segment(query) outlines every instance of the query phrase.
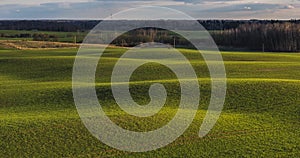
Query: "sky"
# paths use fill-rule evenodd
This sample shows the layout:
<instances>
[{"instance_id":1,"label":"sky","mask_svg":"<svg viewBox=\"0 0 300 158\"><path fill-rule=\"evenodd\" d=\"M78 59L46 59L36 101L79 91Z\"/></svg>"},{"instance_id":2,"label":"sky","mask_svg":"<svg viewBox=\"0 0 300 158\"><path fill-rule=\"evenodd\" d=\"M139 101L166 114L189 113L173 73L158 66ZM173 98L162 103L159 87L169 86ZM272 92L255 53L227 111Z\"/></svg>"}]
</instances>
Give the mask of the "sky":
<instances>
[{"instance_id":1,"label":"sky","mask_svg":"<svg viewBox=\"0 0 300 158\"><path fill-rule=\"evenodd\" d=\"M84 20L93 19L103 19L111 15L127 9L143 6L163 6L181 11L197 19L300 19L300 0L262 0L258 1L248 0L111 0L107 1L103 0L0 0L0 19L76 19L80 19Z\"/></svg>"}]
</instances>

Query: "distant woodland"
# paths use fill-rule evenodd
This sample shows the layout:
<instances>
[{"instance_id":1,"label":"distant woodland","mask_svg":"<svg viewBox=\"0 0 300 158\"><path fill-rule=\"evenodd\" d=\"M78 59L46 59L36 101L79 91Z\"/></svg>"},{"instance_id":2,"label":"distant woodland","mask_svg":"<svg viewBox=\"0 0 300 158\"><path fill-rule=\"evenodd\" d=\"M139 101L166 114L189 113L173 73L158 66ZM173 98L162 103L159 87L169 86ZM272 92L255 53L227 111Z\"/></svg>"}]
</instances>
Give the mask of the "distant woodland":
<instances>
[{"instance_id":1,"label":"distant woodland","mask_svg":"<svg viewBox=\"0 0 300 158\"><path fill-rule=\"evenodd\" d=\"M212 35L216 43L220 46L230 48L242 48L250 50L274 51L296 52L300 52L300 24L291 23L287 22L285 23L273 23L262 24L258 23L250 24L243 24L236 28L234 28L217 32L213 32Z\"/></svg>"},{"instance_id":2,"label":"distant woodland","mask_svg":"<svg viewBox=\"0 0 300 158\"><path fill-rule=\"evenodd\" d=\"M231 20L199 20L198 22L204 26L208 30L209 30L216 43L221 49L228 50L237 50L241 49L257 51L272 51L277 52L281 51L288 52L300 52L300 20L279 21L275 20L267 20L263 21L259 20L237 20L239 21ZM100 21L95 20L85 21L59 20L52 20L18 21L9 20L5 21L0 21L0 30L28 30L30 31L35 30L37 33L33 34L23 34L9 35L9 37L28 38L33 38L33 40L56 40L56 36L49 33L38 33L40 31L72 32L87 32L97 25ZM132 31L122 36L114 41L114 44L124 46L134 46L139 44L142 42L160 42L173 45L175 40L177 47L192 47L188 41L177 35L168 31L152 28L145 28ZM4 38L6 34L0 34L0 37Z\"/></svg>"}]
</instances>

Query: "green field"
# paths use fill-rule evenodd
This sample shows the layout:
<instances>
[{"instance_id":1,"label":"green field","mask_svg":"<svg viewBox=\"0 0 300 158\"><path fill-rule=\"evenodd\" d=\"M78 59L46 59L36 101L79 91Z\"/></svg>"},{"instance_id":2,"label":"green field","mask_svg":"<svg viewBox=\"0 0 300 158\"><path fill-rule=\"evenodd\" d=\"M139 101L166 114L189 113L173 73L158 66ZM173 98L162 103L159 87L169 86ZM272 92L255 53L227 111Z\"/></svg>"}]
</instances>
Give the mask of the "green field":
<instances>
[{"instance_id":1,"label":"green field","mask_svg":"<svg viewBox=\"0 0 300 158\"><path fill-rule=\"evenodd\" d=\"M188 130L174 142L163 148L153 151L142 153L134 153L118 151L100 142L89 133L81 121L77 113L72 94L72 72L73 64L77 50L73 49L31 50L5 50L0 50L0 157L300 157L300 54L294 53L266 53L244 52L223 52L228 80L227 96L223 111L217 123L210 133L203 138L198 138L198 132L208 105L210 94L209 74L205 63L197 52L192 50L180 50L191 62L198 75L201 89L201 99L197 116ZM96 73L97 91L98 97L108 116L120 126L126 129L137 131L149 131L162 126L172 119L177 110L180 93L175 90L179 88L178 81L173 73L164 66L152 63L144 65L134 72L130 87L132 97L140 104L149 102L148 90L151 82L158 80L164 84L169 92L165 107L156 115L149 118L137 119L120 110L112 99L109 83L109 79L113 65L126 49L113 48L106 50Z\"/></svg>"},{"instance_id":2,"label":"green field","mask_svg":"<svg viewBox=\"0 0 300 158\"><path fill-rule=\"evenodd\" d=\"M84 38L87 34L87 32L64 32L46 31L37 31L31 30L33 31L21 30L0 30L0 40L23 40L32 41L33 39L34 34L45 34L51 36L55 36L56 38L55 40L58 42L69 42L73 43L74 42L74 38L76 35L76 41L79 42L83 41ZM15 36L19 36L22 34L28 34L32 37L21 38L23 37L13 37ZM49 41L53 40L54 39L50 38Z\"/></svg>"}]
</instances>

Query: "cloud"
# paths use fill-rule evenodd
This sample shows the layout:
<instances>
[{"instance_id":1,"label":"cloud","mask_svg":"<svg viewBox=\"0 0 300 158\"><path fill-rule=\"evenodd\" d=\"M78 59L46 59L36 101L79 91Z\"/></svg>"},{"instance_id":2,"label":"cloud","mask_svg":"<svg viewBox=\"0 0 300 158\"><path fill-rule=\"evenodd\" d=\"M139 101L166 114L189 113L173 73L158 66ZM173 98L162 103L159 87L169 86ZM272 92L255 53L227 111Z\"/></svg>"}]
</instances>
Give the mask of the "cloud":
<instances>
[{"instance_id":1,"label":"cloud","mask_svg":"<svg viewBox=\"0 0 300 158\"><path fill-rule=\"evenodd\" d=\"M251 10L253 8L246 6L245 5L244 9L249 10Z\"/></svg>"},{"instance_id":2,"label":"cloud","mask_svg":"<svg viewBox=\"0 0 300 158\"><path fill-rule=\"evenodd\" d=\"M282 8L285 9L295 9L295 6L291 5L286 5Z\"/></svg>"},{"instance_id":3,"label":"cloud","mask_svg":"<svg viewBox=\"0 0 300 158\"><path fill-rule=\"evenodd\" d=\"M228 5L211 9L204 10L207 12L224 12L222 13L231 12L236 12L248 10L255 11L259 11L276 9L280 8L280 5L276 4L272 4L256 3L249 3L245 4L238 4Z\"/></svg>"},{"instance_id":4,"label":"cloud","mask_svg":"<svg viewBox=\"0 0 300 158\"><path fill-rule=\"evenodd\" d=\"M232 19L239 19L243 18L247 19L251 19L255 18L264 19L270 18L275 19L279 18L283 19L300 18L300 1L288 0L283 1L281 0L262 0L258 1L250 0L112 0L108 1L104 0L25 0L0 0L0 19L59 19L102 19L122 10L140 6L151 5L163 6L168 7L182 11L196 18L215 19L221 18Z\"/></svg>"},{"instance_id":5,"label":"cloud","mask_svg":"<svg viewBox=\"0 0 300 158\"><path fill-rule=\"evenodd\" d=\"M15 5L32 6L36 6L47 3L76 3L91 2L95 0L1 0L0 5Z\"/></svg>"}]
</instances>

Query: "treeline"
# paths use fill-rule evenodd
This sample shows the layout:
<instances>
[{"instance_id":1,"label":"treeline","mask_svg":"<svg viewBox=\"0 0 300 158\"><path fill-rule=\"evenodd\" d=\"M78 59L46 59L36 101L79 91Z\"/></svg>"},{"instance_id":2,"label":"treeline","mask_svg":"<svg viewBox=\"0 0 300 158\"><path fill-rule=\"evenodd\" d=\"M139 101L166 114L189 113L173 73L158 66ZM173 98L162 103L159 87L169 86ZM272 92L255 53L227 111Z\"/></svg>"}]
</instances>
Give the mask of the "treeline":
<instances>
[{"instance_id":1,"label":"treeline","mask_svg":"<svg viewBox=\"0 0 300 158\"><path fill-rule=\"evenodd\" d=\"M232 20L204 20L199 21L211 34L219 48L223 50L237 50L241 49L259 51L273 51L296 52L300 52L300 20L295 20L283 21L267 20L263 21L259 20L240 20L236 21ZM101 21L57 21L53 20L51 21L0 21L0 29L9 30L35 30L30 34L23 33L11 35L13 34L4 33L0 34L0 37L9 38L31 38L38 41L56 41L81 42L85 34L84 30L90 30ZM138 45L147 42L158 42L176 46L177 47L194 48L187 40L172 32L160 29L152 28L144 28L131 31L121 36L114 41L113 44L130 47ZM72 35L66 35L63 37L59 37L53 33L40 33L41 30L48 31L68 32L73 31ZM174 21L174 24L179 27L185 28L184 23ZM118 21L116 25L123 25L122 21ZM130 25L133 21L123 21ZM109 24L107 29L111 29Z\"/></svg>"},{"instance_id":2,"label":"treeline","mask_svg":"<svg viewBox=\"0 0 300 158\"><path fill-rule=\"evenodd\" d=\"M86 31L90 30L96 26L102 20L3 20L1 21L0 22L0 30L28 30L49 31L72 32L82 31ZM293 23L300 24L300 20L286 20L282 21L276 20L198 20L198 22L202 25L208 30L224 30L233 29L238 27L243 24L258 24L256 23L263 24L283 23L288 22ZM127 21L128 23L131 21Z\"/></svg>"},{"instance_id":3,"label":"treeline","mask_svg":"<svg viewBox=\"0 0 300 158\"><path fill-rule=\"evenodd\" d=\"M242 24L235 28L224 30L220 30L210 31L213 38L221 50L248 50L259 51L282 52L300 52L300 24L288 22L283 23L252 23ZM130 47L138 45L142 43L149 42L157 42L171 45L175 45L176 47L193 48L190 42L186 40L179 35L169 31L159 29L151 28L144 28L131 31L121 36L112 43L119 46L125 46Z\"/></svg>"},{"instance_id":4,"label":"treeline","mask_svg":"<svg viewBox=\"0 0 300 158\"><path fill-rule=\"evenodd\" d=\"M300 24L286 22L284 23L274 23L262 24L256 23L258 24L244 24L234 29L230 29L222 31L212 32L212 35L216 43L220 46L228 49L233 48L241 48L249 50L271 51L300 52Z\"/></svg>"},{"instance_id":5,"label":"treeline","mask_svg":"<svg viewBox=\"0 0 300 158\"><path fill-rule=\"evenodd\" d=\"M167 44L172 45L176 45L176 47L182 47L187 48L194 47L187 40L183 38L179 35L173 32L162 29L150 28L146 28L142 29L138 29L130 31L120 36L111 43L118 46L129 47L133 47L143 43L151 42L155 42Z\"/></svg>"},{"instance_id":6,"label":"treeline","mask_svg":"<svg viewBox=\"0 0 300 158\"><path fill-rule=\"evenodd\" d=\"M45 31L68 32L73 32L90 30L96 26L100 21L98 20L84 20L86 21L80 20L3 20L1 21L0 22L0 30L27 30L32 31L30 30Z\"/></svg>"},{"instance_id":7,"label":"treeline","mask_svg":"<svg viewBox=\"0 0 300 158\"><path fill-rule=\"evenodd\" d=\"M54 35L44 34L33 34L32 38L33 38L34 41L48 41L57 42L58 40L58 36Z\"/></svg>"}]
</instances>

